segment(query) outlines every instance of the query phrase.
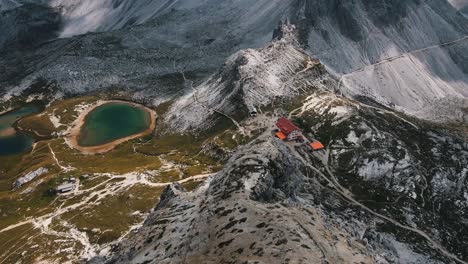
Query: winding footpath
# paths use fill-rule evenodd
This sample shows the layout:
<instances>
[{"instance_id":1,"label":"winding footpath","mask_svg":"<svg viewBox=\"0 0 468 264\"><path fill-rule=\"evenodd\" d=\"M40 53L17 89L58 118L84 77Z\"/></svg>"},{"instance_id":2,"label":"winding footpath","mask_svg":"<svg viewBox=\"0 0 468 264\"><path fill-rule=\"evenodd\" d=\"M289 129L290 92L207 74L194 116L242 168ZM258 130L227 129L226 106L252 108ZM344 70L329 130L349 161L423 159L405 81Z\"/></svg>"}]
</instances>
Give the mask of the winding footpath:
<instances>
[{"instance_id":1,"label":"winding footpath","mask_svg":"<svg viewBox=\"0 0 468 264\"><path fill-rule=\"evenodd\" d=\"M47 214L43 216L29 219L23 221L6 227L0 230L0 234L18 227L30 223L34 223L38 219L43 219L52 216L54 217L64 213L65 212L87 204L96 204L99 199L91 203L87 202L93 198L94 194L98 194L103 197L109 194L103 195L100 190L99 193L94 193L93 191L105 185L114 180L119 179L123 179L123 181L115 183L115 186L110 189L112 191L121 191L127 187L139 184L145 185L153 187L165 187L174 183L183 184L192 181L200 182L214 175L214 173L203 174L189 177L175 182L157 183L150 182L144 175L139 173L140 174L118 175L113 175L109 178L97 185L93 187L86 189L81 189L75 192L77 195L85 193L89 193L88 198L90 199L86 199L81 202L62 208L53 213ZM105 190L108 190L109 185Z\"/></svg>"},{"instance_id":2,"label":"winding footpath","mask_svg":"<svg viewBox=\"0 0 468 264\"><path fill-rule=\"evenodd\" d=\"M332 186L338 194L353 204L360 207L374 216L391 223L396 226L406 230L417 234L423 238L429 243L431 247L437 250L445 256L459 263L468 264L468 263L446 249L439 243L432 239L428 234L421 230L417 228L411 227L401 223L398 221L389 217L376 212L370 208L353 198L353 196L351 192L340 184L337 178L331 170L328 164L330 155L328 150L325 155L313 154L313 156L321 160L324 167L329 177L328 177L319 169L309 164L312 164L309 155L296 152L301 158L305 156L309 162L304 163L306 167L311 169L315 172Z\"/></svg>"},{"instance_id":3,"label":"winding footpath","mask_svg":"<svg viewBox=\"0 0 468 264\"><path fill-rule=\"evenodd\" d=\"M50 226L54 219L58 219L62 215L76 209L97 205L105 198L126 190L138 184L154 187L165 187L171 184L176 183L183 184L191 181L200 182L215 174L212 173L193 176L173 182L160 183L156 183L149 181L146 173L131 173L122 175L100 174L96 177L107 177L109 178L96 185L87 189L77 189L70 195L66 195L72 198L81 195L86 194L81 201L64 207L61 204L54 212L37 217L32 218L28 218L18 223L6 227L0 230L0 234L14 229L27 224L32 226L23 232L24 238L30 240L40 235L47 235L54 236L68 240L75 241L84 248L79 253L80 258L89 258L94 256L102 249L98 245L91 243L86 233L80 231L72 225L62 219L61 223L68 228L66 231L59 231L53 230ZM11 255L25 247L28 244L26 243L13 251L9 252L0 253L0 264L3 264ZM32 237L26 237L31 230L38 230ZM19 239L12 247L25 240ZM129 232L133 229L137 228L137 225L129 228ZM4 245L12 240L2 241Z\"/></svg>"},{"instance_id":4,"label":"winding footpath","mask_svg":"<svg viewBox=\"0 0 468 264\"><path fill-rule=\"evenodd\" d=\"M215 109L206 104L199 99L198 94L199 93L198 89L193 86L193 81L186 79L184 72L179 72L182 74L184 81L189 83L191 90L192 88L193 94L193 98L195 102L196 102L205 108L222 115L231 120L234 124L241 132L245 133L245 131L243 127L231 116L217 109Z\"/></svg>"},{"instance_id":5,"label":"winding footpath","mask_svg":"<svg viewBox=\"0 0 468 264\"><path fill-rule=\"evenodd\" d=\"M431 247L437 250L445 256L459 263L468 264L468 263L446 249L429 235L420 229L403 224L396 220L382 214L376 212L362 203L353 198L353 194L348 189L341 185L329 166L329 162L331 155L330 151L328 149L323 152L316 152L311 155L320 160L328 175L328 177L318 168L309 164L314 164L310 158L310 154L300 151L295 148L289 147L294 154L302 161L305 166L315 172L332 186L334 190L346 200L351 203L359 207L373 215L394 225L403 229L417 234L423 238L429 243ZM305 107L306 103L302 106L289 112L289 118L295 113ZM397 117L408 123L417 129L418 127L414 124L404 119L393 113ZM368 107L381 111L392 112L371 106ZM423 191L427 188L427 181L426 186Z\"/></svg>"}]
</instances>

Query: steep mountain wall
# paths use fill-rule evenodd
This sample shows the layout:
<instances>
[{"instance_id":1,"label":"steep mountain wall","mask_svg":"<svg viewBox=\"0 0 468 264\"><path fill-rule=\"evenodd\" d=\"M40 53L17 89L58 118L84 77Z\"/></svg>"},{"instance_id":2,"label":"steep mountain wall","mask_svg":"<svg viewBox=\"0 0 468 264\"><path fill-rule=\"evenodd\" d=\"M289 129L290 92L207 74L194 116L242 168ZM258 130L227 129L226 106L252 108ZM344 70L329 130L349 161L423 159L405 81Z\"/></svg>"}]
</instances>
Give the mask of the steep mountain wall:
<instances>
[{"instance_id":1,"label":"steep mountain wall","mask_svg":"<svg viewBox=\"0 0 468 264\"><path fill-rule=\"evenodd\" d=\"M0 0L0 11L4 11L7 10L12 9L19 6L20 4L17 2L13 0Z\"/></svg>"},{"instance_id":2,"label":"steep mountain wall","mask_svg":"<svg viewBox=\"0 0 468 264\"><path fill-rule=\"evenodd\" d=\"M179 1L171 8L147 22L140 25L108 32L102 32L58 39L43 46L38 50L22 51L14 54L15 49L0 55L1 66L6 65L2 70L6 73L0 76L0 89L20 91L26 88L31 81L41 76L49 80L56 80L63 91L71 93L81 93L115 85L141 91L144 97L168 97L182 87L180 71L187 72L187 77L198 82L209 76L231 55L242 48L261 46L271 40L271 34L286 10L290 10L292 0L284 1L244 1L203 1L196 4L192 1ZM139 1L127 1L136 5ZM67 22L63 28L67 31Z\"/></svg>"},{"instance_id":3,"label":"steep mountain wall","mask_svg":"<svg viewBox=\"0 0 468 264\"><path fill-rule=\"evenodd\" d=\"M449 0L449 1L457 10L463 14L463 15L468 16L468 1L464 0Z\"/></svg>"},{"instance_id":4,"label":"steep mountain wall","mask_svg":"<svg viewBox=\"0 0 468 264\"><path fill-rule=\"evenodd\" d=\"M100 1L86 0L82 1L64 0L51 0L50 5L61 9L65 25L60 37L65 37L97 31L104 31L113 30L141 23L171 7L176 1L161 1L147 0L139 1L105 0Z\"/></svg>"},{"instance_id":5,"label":"steep mountain wall","mask_svg":"<svg viewBox=\"0 0 468 264\"><path fill-rule=\"evenodd\" d=\"M231 1L223 2L211 0L185 0L181 1L173 0L144 0L140 1L124 0L102 0L98 1L88 0L75 1L71 0L50 0L50 5L56 7L60 7L65 21L65 26L61 37L67 37L88 32L113 30L144 23L152 19L159 18L171 20L170 14L175 11L182 12L186 15L182 20L176 21L179 26L187 27L193 22L197 20L204 20L209 17L211 22L204 25L217 23L217 16L223 16L227 19L231 19L232 14L238 13L235 22L241 24L249 24L256 23L256 26L262 27L267 23L269 19L266 14L272 14L271 19L275 17L275 13L286 11L292 0L282 1L275 0L273 1L262 0L258 1ZM229 25L227 29L232 29L234 25Z\"/></svg>"},{"instance_id":6,"label":"steep mountain wall","mask_svg":"<svg viewBox=\"0 0 468 264\"><path fill-rule=\"evenodd\" d=\"M46 5L31 3L21 4L15 3L14 7L12 7L0 13L0 50L5 47L9 49L14 48L25 48L32 49L43 42L57 37L61 28L61 15L54 9Z\"/></svg>"},{"instance_id":7,"label":"steep mountain wall","mask_svg":"<svg viewBox=\"0 0 468 264\"><path fill-rule=\"evenodd\" d=\"M464 107L468 93L468 66L465 62L468 51L468 20L446 1L386 1L382 0L376 1L359 0L349 1L323 1L311 0L303 2L302 13L303 19L301 23L304 35L304 43L308 46L307 51L321 59L336 76L343 77L340 90L351 96L367 96L382 103L413 114L424 112L424 117L437 116L437 111L428 110L439 100L464 99L457 106L453 105L453 111Z\"/></svg>"}]
</instances>

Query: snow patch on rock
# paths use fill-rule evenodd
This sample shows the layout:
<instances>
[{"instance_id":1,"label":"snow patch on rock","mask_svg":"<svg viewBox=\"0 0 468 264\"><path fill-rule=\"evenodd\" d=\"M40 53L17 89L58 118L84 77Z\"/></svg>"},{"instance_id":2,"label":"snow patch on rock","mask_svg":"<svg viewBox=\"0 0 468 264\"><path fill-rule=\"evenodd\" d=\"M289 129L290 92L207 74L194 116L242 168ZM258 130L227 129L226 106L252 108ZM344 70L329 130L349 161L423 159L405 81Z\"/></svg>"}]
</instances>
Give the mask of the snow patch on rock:
<instances>
[{"instance_id":1,"label":"snow patch on rock","mask_svg":"<svg viewBox=\"0 0 468 264\"><path fill-rule=\"evenodd\" d=\"M13 184L13 188L15 189L19 188L25 184L44 174L48 172L48 169L44 167L41 167L36 170L32 171L21 177L16 180Z\"/></svg>"}]
</instances>

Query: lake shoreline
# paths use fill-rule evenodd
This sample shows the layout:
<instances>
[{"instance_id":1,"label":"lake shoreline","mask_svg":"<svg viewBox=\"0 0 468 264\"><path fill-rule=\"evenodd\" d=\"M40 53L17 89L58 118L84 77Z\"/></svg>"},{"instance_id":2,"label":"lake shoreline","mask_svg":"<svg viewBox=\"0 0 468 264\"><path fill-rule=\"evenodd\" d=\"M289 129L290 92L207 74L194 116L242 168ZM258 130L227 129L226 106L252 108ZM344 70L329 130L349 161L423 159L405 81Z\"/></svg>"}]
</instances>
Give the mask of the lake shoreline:
<instances>
[{"instance_id":1,"label":"lake shoreline","mask_svg":"<svg viewBox=\"0 0 468 264\"><path fill-rule=\"evenodd\" d=\"M98 154L102 154L108 152L112 150L118 145L127 141L144 136L151 134L154 130L156 126L156 121L157 115L154 110L137 103L127 101L113 100L107 101L99 101L81 112L77 119L73 123L67 137L67 142L69 146L85 154L92 155ZM148 128L143 131L139 133L115 140L111 142L100 145L94 146L83 146L79 145L78 141L82 127L85 123L87 115L98 107L109 103L113 103L126 104L143 110L149 114L150 122Z\"/></svg>"},{"instance_id":2,"label":"lake shoreline","mask_svg":"<svg viewBox=\"0 0 468 264\"><path fill-rule=\"evenodd\" d=\"M6 137L10 136L15 135L17 131L16 132L15 128L11 127L9 128L5 128L7 129L0 130L0 137Z\"/></svg>"},{"instance_id":3,"label":"lake shoreline","mask_svg":"<svg viewBox=\"0 0 468 264\"><path fill-rule=\"evenodd\" d=\"M0 156L5 156L14 155L25 152L32 147L33 143L39 139L18 127L18 123L23 119L27 117L41 113L43 109L39 103L31 102L17 108L9 108L1 113L0 114L0 140L2 145L2 149L0 152Z\"/></svg>"}]
</instances>

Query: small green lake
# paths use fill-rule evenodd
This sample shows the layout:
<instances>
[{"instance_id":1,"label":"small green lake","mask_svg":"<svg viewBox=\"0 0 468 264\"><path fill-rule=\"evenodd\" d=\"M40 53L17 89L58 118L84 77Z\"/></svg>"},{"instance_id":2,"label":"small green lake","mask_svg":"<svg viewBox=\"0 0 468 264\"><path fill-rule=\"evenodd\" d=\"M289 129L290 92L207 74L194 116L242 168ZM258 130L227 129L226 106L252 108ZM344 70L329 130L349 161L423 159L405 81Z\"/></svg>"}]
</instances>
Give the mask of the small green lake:
<instances>
[{"instance_id":1,"label":"small green lake","mask_svg":"<svg viewBox=\"0 0 468 264\"><path fill-rule=\"evenodd\" d=\"M89 113L86 117L78 138L78 145L85 147L98 146L145 131L151 125L150 114L145 109L128 104L122 103L107 103L96 108Z\"/></svg>"},{"instance_id":2,"label":"small green lake","mask_svg":"<svg viewBox=\"0 0 468 264\"><path fill-rule=\"evenodd\" d=\"M6 133L9 131L13 131L13 127L15 123L23 117L34 114L39 113L41 110L39 106L34 105L30 104L32 105L27 105L4 114L0 115L0 155L12 155L21 153L26 151L30 149L35 140L31 137L24 133L18 132Z\"/></svg>"}]
</instances>

